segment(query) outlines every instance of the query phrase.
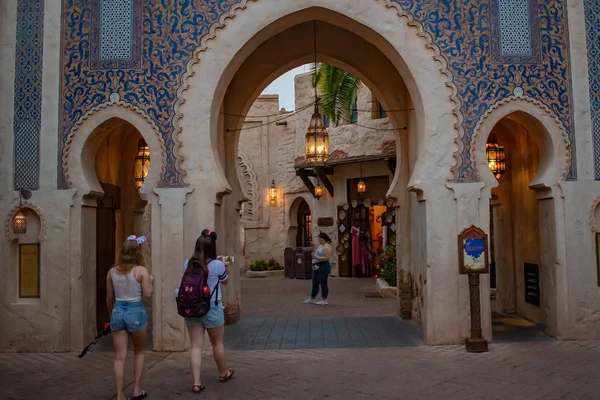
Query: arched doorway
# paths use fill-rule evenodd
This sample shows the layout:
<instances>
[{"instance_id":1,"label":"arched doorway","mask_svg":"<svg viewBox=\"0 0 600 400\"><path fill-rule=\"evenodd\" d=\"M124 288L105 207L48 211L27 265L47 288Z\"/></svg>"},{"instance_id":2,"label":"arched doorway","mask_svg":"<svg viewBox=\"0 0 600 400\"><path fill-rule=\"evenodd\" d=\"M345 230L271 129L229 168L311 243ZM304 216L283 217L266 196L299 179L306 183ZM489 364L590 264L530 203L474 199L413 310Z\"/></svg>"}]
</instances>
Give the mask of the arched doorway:
<instances>
[{"instance_id":1,"label":"arched doorway","mask_svg":"<svg viewBox=\"0 0 600 400\"><path fill-rule=\"evenodd\" d=\"M490 210L491 284L491 306L494 341L528 340L548 340L542 331L556 338L560 322L558 313L561 290L555 285L558 273L557 266L563 256L560 248L562 239L557 227L556 211L561 208L557 196L560 191L558 184L565 179L570 152L565 132L549 110L545 110L527 99L514 98L488 116L481 125L481 130L487 133L483 138L475 137L475 157L482 179L491 190Z\"/></svg>"},{"instance_id":2,"label":"arched doorway","mask_svg":"<svg viewBox=\"0 0 600 400\"><path fill-rule=\"evenodd\" d=\"M304 198L297 198L292 204L290 208L290 215L289 217L290 223L288 235L288 247L311 247L313 243L312 234L313 228L312 223L313 225L311 210L308 204Z\"/></svg>"},{"instance_id":3,"label":"arched doorway","mask_svg":"<svg viewBox=\"0 0 600 400\"><path fill-rule=\"evenodd\" d=\"M94 134L104 138L100 142L95 155L95 173L104 193L97 195L96 222L96 323L98 330L102 330L104 323L110 320L106 306L106 277L108 272L117 262L121 245L126 238L131 235L141 236L147 234L143 225L143 217L147 202L141 198L139 191L148 173L150 164L150 152L147 144L135 127L128 122L114 117L98 126ZM147 302L147 306L151 307L151 302Z\"/></svg>"}]
</instances>

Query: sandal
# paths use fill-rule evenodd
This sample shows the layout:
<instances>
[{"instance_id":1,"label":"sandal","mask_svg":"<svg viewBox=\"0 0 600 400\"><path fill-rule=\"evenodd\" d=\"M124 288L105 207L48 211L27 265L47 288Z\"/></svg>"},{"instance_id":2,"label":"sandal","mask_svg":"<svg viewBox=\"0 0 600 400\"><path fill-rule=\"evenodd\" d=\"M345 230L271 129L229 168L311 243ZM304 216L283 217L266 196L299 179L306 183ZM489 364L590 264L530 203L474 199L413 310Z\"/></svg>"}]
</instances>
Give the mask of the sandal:
<instances>
[{"instance_id":1,"label":"sandal","mask_svg":"<svg viewBox=\"0 0 600 400\"><path fill-rule=\"evenodd\" d=\"M148 396L147 392L143 391L142 392L141 394L137 396L134 396L130 399L135 400L140 400L146 398Z\"/></svg>"},{"instance_id":2,"label":"sandal","mask_svg":"<svg viewBox=\"0 0 600 400\"><path fill-rule=\"evenodd\" d=\"M202 385L193 385L192 392L196 394L197 394L203 391L206 388Z\"/></svg>"},{"instance_id":3,"label":"sandal","mask_svg":"<svg viewBox=\"0 0 600 400\"><path fill-rule=\"evenodd\" d=\"M235 370L232 368L228 368L224 376L220 376L219 380L223 383L228 381L229 380L234 376Z\"/></svg>"}]
</instances>

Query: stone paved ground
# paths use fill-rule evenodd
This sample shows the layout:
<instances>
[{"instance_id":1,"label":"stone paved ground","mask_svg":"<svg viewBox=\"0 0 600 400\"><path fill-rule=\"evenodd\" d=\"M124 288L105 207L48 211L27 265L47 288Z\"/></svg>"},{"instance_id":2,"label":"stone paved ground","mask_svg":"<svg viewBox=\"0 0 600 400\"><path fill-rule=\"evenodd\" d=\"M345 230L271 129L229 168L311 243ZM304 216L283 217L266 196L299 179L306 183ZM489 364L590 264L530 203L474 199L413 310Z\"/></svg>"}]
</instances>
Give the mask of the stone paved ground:
<instances>
[{"instance_id":1,"label":"stone paved ground","mask_svg":"<svg viewBox=\"0 0 600 400\"><path fill-rule=\"evenodd\" d=\"M228 353L228 358L237 371L234 379L226 384L218 383L214 363L207 352L204 359L203 378L207 389L200 397L190 393L190 378L186 353L150 353L143 385L150 394L149 399L312 399L503 399L600 399L600 342L531 342L494 344L490 352L482 354L467 354L462 346L434 346L358 349L330 349L234 351ZM0 398L4 400L29 399L49 400L88 399L112 399L113 395L111 372L112 353L92 351L88 356L79 360L75 354L0 354Z\"/></svg>"},{"instance_id":2,"label":"stone paved ground","mask_svg":"<svg viewBox=\"0 0 600 400\"><path fill-rule=\"evenodd\" d=\"M242 278L242 310L243 318L290 317L300 318L307 317L315 318L328 317L365 317L388 316L396 315L396 299L364 297L376 293L375 279L366 279L338 278L329 278L329 305L325 307L306 305L302 303L310 294L311 286L311 280L303 280L276 278L266 278L254 279Z\"/></svg>"}]
</instances>

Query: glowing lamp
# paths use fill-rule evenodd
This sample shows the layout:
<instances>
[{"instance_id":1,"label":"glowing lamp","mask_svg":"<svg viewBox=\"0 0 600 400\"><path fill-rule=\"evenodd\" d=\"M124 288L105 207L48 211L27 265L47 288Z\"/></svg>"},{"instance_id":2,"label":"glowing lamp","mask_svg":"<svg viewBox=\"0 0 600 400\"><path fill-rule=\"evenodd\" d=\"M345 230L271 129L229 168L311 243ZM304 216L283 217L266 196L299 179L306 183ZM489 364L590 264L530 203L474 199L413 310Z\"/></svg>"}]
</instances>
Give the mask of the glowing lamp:
<instances>
[{"instance_id":1,"label":"glowing lamp","mask_svg":"<svg viewBox=\"0 0 600 400\"><path fill-rule=\"evenodd\" d=\"M306 159L308 163L316 163L327 162L329 155L329 149L328 132L324 126L322 117L319 112L318 105L315 105L315 109L313 114L305 137L306 147Z\"/></svg>"},{"instance_id":2,"label":"glowing lamp","mask_svg":"<svg viewBox=\"0 0 600 400\"><path fill-rule=\"evenodd\" d=\"M360 180L357 185L357 190L359 194L363 194L366 193L366 189L367 190L365 182L361 179Z\"/></svg>"},{"instance_id":3,"label":"glowing lamp","mask_svg":"<svg viewBox=\"0 0 600 400\"><path fill-rule=\"evenodd\" d=\"M273 180L269 190L269 198L272 203L276 202L277 200L277 189Z\"/></svg>"},{"instance_id":4,"label":"glowing lamp","mask_svg":"<svg viewBox=\"0 0 600 400\"><path fill-rule=\"evenodd\" d=\"M316 185L314 191L314 195L318 200L323 194L323 187L320 185Z\"/></svg>"},{"instance_id":5,"label":"glowing lamp","mask_svg":"<svg viewBox=\"0 0 600 400\"><path fill-rule=\"evenodd\" d=\"M135 183L138 190L141 188L147 175L149 171L150 163L150 153L149 148L146 142L142 138L138 143L138 150L135 161Z\"/></svg>"},{"instance_id":6,"label":"glowing lamp","mask_svg":"<svg viewBox=\"0 0 600 400\"><path fill-rule=\"evenodd\" d=\"M13 219L13 232L16 234L25 234L27 230L27 221L25 216L20 210L15 216Z\"/></svg>"},{"instance_id":7,"label":"glowing lamp","mask_svg":"<svg viewBox=\"0 0 600 400\"><path fill-rule=\"evenodd\" d=\"M506 167L505 158L505 154L504 147L499 145L496 143L486 143L486 158L491 172L495 175L496 179L500 179L501 176L505 174Z\"/></svg>"}]
</instances>

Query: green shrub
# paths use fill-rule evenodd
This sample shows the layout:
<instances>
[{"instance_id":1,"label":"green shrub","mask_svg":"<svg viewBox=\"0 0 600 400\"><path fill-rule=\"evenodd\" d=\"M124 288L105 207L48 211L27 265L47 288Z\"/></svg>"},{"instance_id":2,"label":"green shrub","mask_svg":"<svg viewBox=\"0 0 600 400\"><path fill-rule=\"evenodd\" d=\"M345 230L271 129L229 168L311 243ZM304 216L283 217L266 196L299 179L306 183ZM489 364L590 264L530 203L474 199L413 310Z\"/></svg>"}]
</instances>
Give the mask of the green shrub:
<instances>
[{"instance_id":1,"label":"green shrub","mask_svg":"<svg viewBox=\"0 0 600 400\"><path fill-rule=\"evenodd\" d=\"M396 245L387 245L381 257L382 263L381 273L381 277L391 286L396 287L397 283L397 266Z\"/></svg>"},{"instance_id":2,"label":"green shrub","mask_svg":"<svg viewBox=\"0 0 600 400\"><path fill-rule=\"evenodd\" d=\"M282 270L284 269L283 266L278 263L275 259L271 258L267 261L267 270L270 271Z\"/></svg>"},{"instance_id":3,"label":"green shrub","mask_svg":"<svg viewBox=\"0 0 600 400\"><path fill-rule=\"evenodd\" d=\"M266 271L268 266L267 267L267 263L263 260L257 260L250 266L250 270L253 271Z\"/></svg>"},{"instance_id":4,"label":"green shrub","mask_svg":"<svg viewBox=\"0 0 600 400\"><path fill-rule=\"evenodd\" d=\"M267 261L262 260L258 260L251 264L250 269L252 271L257 271L255 272L264 271L273 271L282 270L284 269L275 259L271 258Z\"/></svg>"}]
</instances>

